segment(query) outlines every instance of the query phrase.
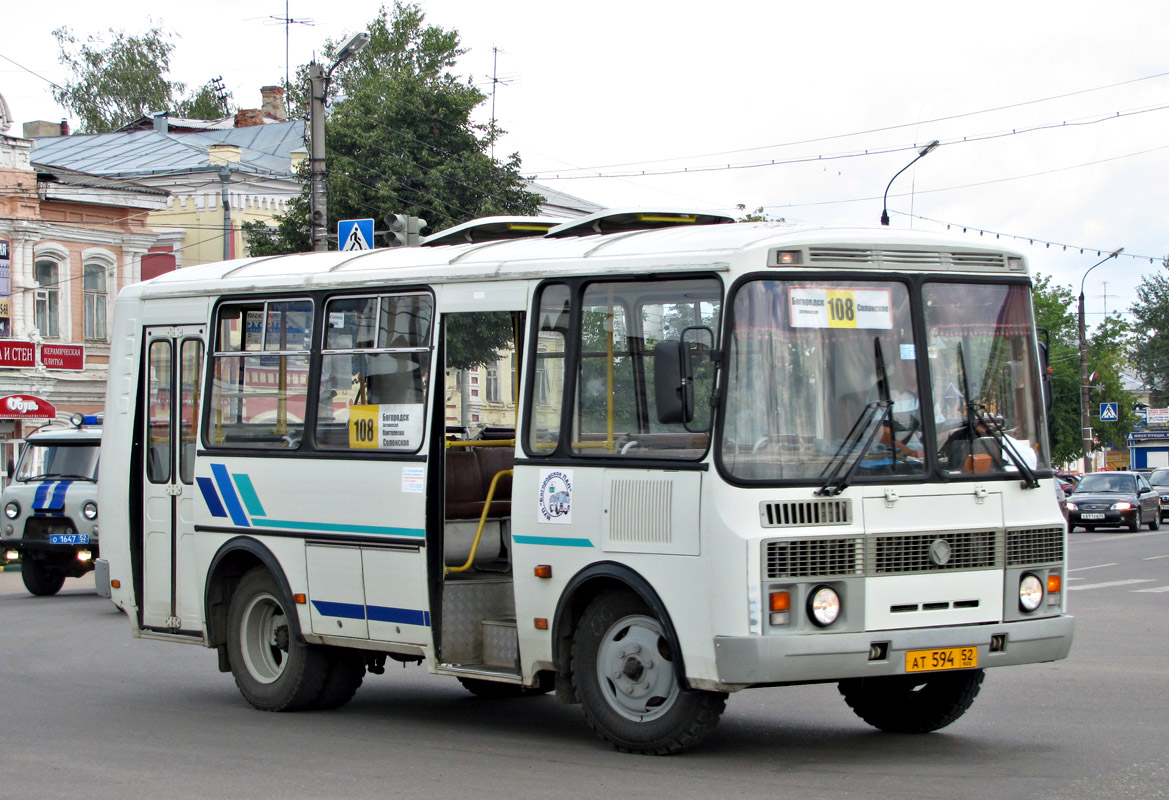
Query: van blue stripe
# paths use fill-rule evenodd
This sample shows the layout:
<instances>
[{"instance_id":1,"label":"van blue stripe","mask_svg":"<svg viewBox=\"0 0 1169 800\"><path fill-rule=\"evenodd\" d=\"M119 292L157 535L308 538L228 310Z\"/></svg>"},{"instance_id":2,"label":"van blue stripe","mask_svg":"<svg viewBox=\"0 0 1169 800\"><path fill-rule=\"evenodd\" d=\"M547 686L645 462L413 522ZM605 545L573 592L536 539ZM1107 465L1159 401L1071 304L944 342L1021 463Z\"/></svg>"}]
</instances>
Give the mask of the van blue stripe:
<instances>
[{"instance_id":1,"label":"van blue stripe","mask_svg":"<svg viewBox=\"0 0 1169 800\"><path fill-rule=\"evenodd\" d=\"M221 464L211 464L211 468L215 481L227 510L233 522L240 527L249 527L249 522L238 499L225 465Z\"/></svg>"},{"instance_id":2,"label":"van blue stripe","mask_svg":"<svg viewBox=\"0 0 1169 800\"><path fill-rule=\"evenodd\" d=\"M38 487L34 497L33 506L33 510L41 510L46 508L46 504L50 490L54 482L44 482Z\"/></svg>"},{"instance_id":3,"label":"van blue stripe","mask_svg":"<svg viewBox=\"0 0 1169 800\"><path fill-rule=\"evenodd\" d=\"M253 516L266 516L265 512L248 474L232 474L233 478L249 514Z\"/></svg>"},{"instance_id":4,"label":"van blue stripe","mask_svg":"<svg viewBox=\"0 0 1169 800\"><path fill-rule=\"evenodd\" d=\"M313 600L312 604L321 615L361 620L365 620L365 609L363 605L359 604L324 601Z\"/></svg>"},{"instance_id":5,"label":"van blue stripe","mask_svg":"<svg viewBox=\"0 0 1169 800\"><path fill-rule=\"evenodd\" d=\"M512 541L521 544L558 546L569 547L594 547L593 543L589 540L584 538L571 538L517 535L512 535Z\"/></svg>"},{"instance_id":6,"label":"van blue stripe","mask_svg":"<svg viewBox=\"0 0 1169 800\"><path fill-rule=\"evenodd\" d=\"M196 480L208 508L213 517L217 517L222 518L228 516L220 500L212 479L205 477L198 477Z\"/></svg>"},{"instance_id":7,"label":"van blue stripe","mask_svg":"<svg viewBox=\"0 0 1169 800\"><path fill-rule=\"evenodd\" d=\"M66 492L74 481L61 481L56 487L53 492L49 507L49 510L58 511L63 511Z\"/></svg>"}]
</instances>

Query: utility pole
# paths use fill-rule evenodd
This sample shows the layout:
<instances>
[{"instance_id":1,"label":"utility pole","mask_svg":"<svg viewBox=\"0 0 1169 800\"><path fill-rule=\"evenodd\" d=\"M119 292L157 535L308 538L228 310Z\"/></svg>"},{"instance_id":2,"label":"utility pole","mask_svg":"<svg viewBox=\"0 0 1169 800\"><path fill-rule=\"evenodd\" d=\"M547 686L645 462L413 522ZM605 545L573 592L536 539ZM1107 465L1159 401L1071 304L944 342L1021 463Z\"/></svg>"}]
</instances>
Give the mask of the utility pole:
<instances>
[{"instance_id":1,"label":"utility pole","mask_svg":"<svg viewBox=\"0 0 1169 800\"><path fill-rule=\"evenodd\" d=\"M221 201L223 216L223 236L222 259L227 260L231 259L232 231L229 187L231 171L227 165L222 165L218 172L221 183Z\"/></svg>"},{"instance_id":2,"label":"utility pole","mask_svg":"<svg viewBox=\"0 0 1169 800\"><path fill-rule=\"evenodd\" d=\"M1084 287L1087 276L1092 270L1111 259L1115 258L1125 250L1121 247L1115 250L1087 270L1083 275L1078 301L1078 326L1080 377L1081 382L1080 393L1082 439L1084 447L1083 474L1093 472L1093 434L1090 427L1090 391L1087 355L1085 316L1085 302Z\"/></svg>"},{"instance_id":3,"label":"utility pole","mask_svg":"<svg viewBox=\"0 0 1169 800\"><path fill-rule=\"evenodd\" d=\"M327 206L325 182L325 137L324 128L326 79L323 67L314 61L308 67L310 98L310 226L312 246L313 251L327 251Z\"/></svg>"}]
</instances>

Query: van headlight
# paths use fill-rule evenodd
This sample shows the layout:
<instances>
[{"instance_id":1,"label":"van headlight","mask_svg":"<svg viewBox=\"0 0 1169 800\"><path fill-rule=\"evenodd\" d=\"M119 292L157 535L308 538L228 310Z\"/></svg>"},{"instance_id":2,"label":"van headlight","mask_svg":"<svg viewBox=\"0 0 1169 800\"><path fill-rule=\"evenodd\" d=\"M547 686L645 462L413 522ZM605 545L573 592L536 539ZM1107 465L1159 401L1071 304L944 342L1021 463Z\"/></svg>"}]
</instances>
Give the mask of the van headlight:
<instances>
[{"instance_id":1,"label":"van headlight","mask_svg":"<svg viewBox=\"0 0 1169 800\"><path fill-rule=\"evenodd\" d=\"M11 501L5 505L4 510L5 515L10 519L15 519L19 517L20 513L20 505L15 501Z\"/></svg>"},{"instance_id":2,"label":"van headlight","mask_svg":"<svg viewBox=\"0 0 1169 800\"><path fill-rule=\"evenodd\" d=\"M96 502L92 501L87 501L82 508L82 515L88 520L95 520L98 515L98 510Z\"/></svg>"}]
</instances>

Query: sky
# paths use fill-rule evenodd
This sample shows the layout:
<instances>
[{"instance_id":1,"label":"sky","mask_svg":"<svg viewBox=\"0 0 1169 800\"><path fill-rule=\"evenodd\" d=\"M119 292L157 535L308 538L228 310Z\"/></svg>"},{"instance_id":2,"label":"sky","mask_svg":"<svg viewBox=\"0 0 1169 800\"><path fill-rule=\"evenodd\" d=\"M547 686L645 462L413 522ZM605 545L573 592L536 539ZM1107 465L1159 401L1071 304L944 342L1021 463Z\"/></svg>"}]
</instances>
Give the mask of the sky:
<instances>
[{"instance_id":1,"label":"sky","mask_svg":"<svg viewBox=\"0 0 1169 800\"><path fill-rule=\"evenodd\" d=\"M1023 0L953 3L745 0L712 3L596 0L573 4L548 0L419 0L428 23L459 31L466 52L455 71L494 95L495 117L507 134L495 148L498 158L518 152L524 173L549 186L609 207L690 208L731 212L739 204L797 224L878 226L886 187L892 227L958 234L973 243L995 238L1029 257L1031 269L1078 294L1083 281L1088 325L1129 308L1143 276L1160 273L1169 248L1169 3L1159 0L1101 2ZM116 4L56 0L48 16L38 4L8 1L0 47L0 90L18 123L69 117L52 99L50 83L68 80L52 31L64 23L80 38L112 28L138 34L154 23L176 34L170 78L196 87L219 75L240 107L260 107L259 87L283 81L285 70L310 61L326 40L346 39L378 14L378 0L345 0L324 6L304 0L213 0L184 4L120 0ZM935 138L941 146L895 177ZM1123 254L1085 273L1119 246ZM491 119L490 96L478 118Z\"/></svg>"}]
</instances>

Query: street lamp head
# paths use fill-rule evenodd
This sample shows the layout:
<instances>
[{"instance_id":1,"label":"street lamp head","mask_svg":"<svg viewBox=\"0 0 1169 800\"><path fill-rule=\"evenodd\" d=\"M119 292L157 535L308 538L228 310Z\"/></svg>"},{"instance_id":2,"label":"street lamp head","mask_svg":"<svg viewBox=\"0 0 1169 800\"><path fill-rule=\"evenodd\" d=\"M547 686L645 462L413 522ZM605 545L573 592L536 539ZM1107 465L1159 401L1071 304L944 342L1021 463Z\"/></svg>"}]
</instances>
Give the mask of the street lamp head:
<instances>
[{"instance_id":1,"label":"street lamp head","mask_svg":"<svg viewBox=\"0 0 1169 800\"><path fill-rule=\"evenodd\" d=\"M351 37L340 49L335 60L335 66L343 62L357 53L367 45L370 40L369 33L362 31Z\"/></svg>"},{"instance_id":2,"label":"street lamp head","mask_svg":"<svg viewBox=\"0 0 1169 800\"><path fill-rule=\"evenodd\" d=\"M916 157L904 167L895 174L887 186L883 198L883 208L881 218L881 225L885 226L889 226L889 216L887 210L887 197L889 189L896 178L919 160L937 148L940 144L939 140L933 140L919 151Z\"/></svg>"}]
</instances>

